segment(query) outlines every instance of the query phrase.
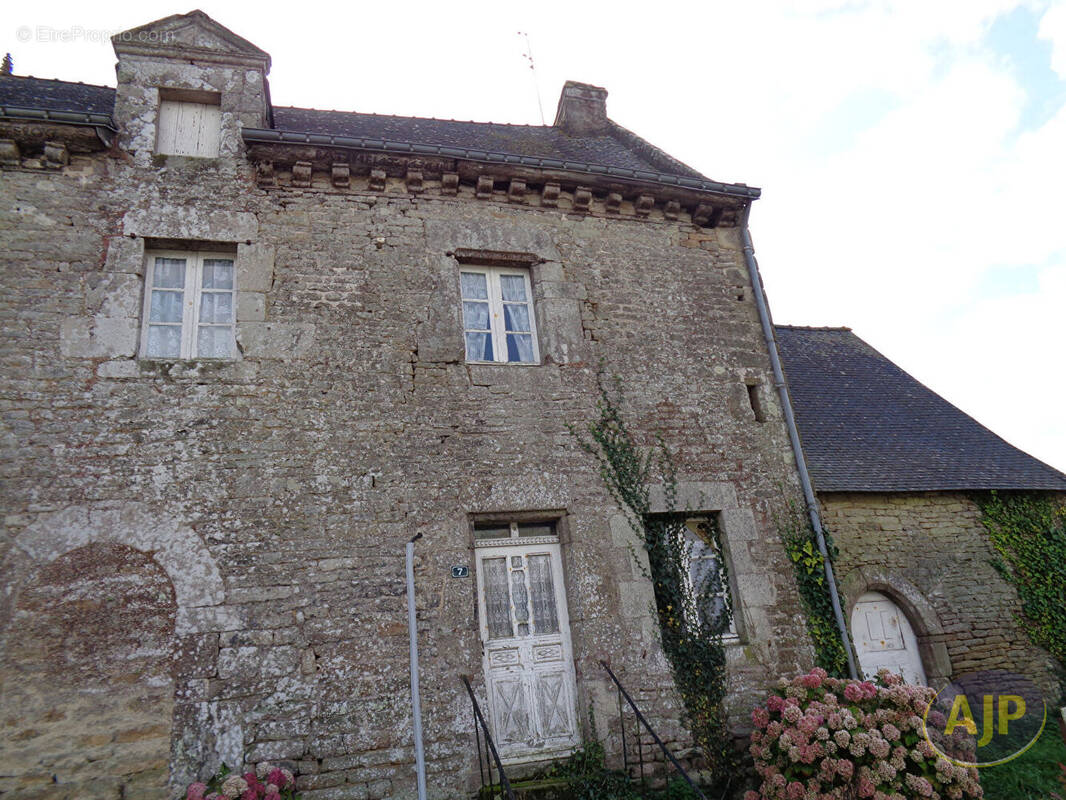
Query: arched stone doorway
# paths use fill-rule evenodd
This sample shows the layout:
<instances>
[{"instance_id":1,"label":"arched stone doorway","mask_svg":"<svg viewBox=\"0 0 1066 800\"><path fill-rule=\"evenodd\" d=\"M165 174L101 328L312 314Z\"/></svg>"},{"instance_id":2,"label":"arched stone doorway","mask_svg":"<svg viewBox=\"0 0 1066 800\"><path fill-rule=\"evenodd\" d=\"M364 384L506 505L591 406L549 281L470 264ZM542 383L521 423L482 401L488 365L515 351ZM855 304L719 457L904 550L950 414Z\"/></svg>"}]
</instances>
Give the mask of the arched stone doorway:
<instances>
[{"instance_id":1,"label":"arched stone doorway","mask_svg":"<svg viewBox=\"0 0 1066 800\"><path fill-rule=\"evenodd\" d=\"M915 632L904 611L887 596L878 592L865 592L857 601L852 609L851 624L853 638L861 669L866 678L873 678L881 668L902 675L907 683L924 685L928 683Z\"/></svg>"},{"instance_id":2,"label":"arched stone doorway","mask_svg":"<svg viewBox=\"0 0 1066 800\"><path fill-rule=\"evenodd\" d=\"M0 751L5 753L4 793L10 798L141 798L166 797L174 696L173 651L177 607L174 590L166 573L149 555L117 543L94 543L71 550L36 570L22 585L0 661Z\"/></svg>"}]
</instances>

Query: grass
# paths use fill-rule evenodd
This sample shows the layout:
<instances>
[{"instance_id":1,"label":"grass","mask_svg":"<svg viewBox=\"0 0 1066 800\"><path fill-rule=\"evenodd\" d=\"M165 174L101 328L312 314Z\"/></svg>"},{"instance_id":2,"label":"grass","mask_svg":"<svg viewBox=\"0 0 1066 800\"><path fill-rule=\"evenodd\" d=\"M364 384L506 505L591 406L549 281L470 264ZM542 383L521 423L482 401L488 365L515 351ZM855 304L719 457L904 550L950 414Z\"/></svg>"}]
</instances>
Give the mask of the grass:
<instances>
[{"instance_id":1,"label":"grass","mask_svg":"<svg viewBox=\"0 0 1066 800\"><path fill-rule=\"evenodd\" d=\"M1051 719L1036 744L1021 756L1004 764L979 769L985 800L1050 800L1058 795L1066 800L1066 774L1060 765L1066 764L1066 747L1055 720Z\"/></svg>"}]
</instances>

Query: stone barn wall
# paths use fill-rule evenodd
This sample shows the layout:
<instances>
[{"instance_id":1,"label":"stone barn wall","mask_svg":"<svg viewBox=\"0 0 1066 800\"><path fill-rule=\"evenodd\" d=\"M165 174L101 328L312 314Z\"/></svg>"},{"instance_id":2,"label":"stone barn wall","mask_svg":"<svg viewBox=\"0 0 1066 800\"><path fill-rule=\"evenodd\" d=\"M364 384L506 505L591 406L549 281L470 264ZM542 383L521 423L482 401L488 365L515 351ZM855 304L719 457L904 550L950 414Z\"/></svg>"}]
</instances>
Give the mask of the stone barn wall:
<instances>
[{"instance_id":1,"label":"stone barn wall","mask_svg":"<svg viewBox=\"0 0 1066 800\"><path fill-rule=\"evenodd\" d=\"M889 596L904 610L915 630L928 679L937 687L953 676L981 670L1002 669L1024 674L1042 688L1049 699L1058 697L1050 655L1032 643L1015 621L1021 609L1016 590L998 574L992 565L994 553L980 519L979 507L963 492L932 492L903 494L837 493L819 495L826 524L841 552L836 567L849 619L852 606L865 591L876 591Z\"/></svg>"}]
</instances>

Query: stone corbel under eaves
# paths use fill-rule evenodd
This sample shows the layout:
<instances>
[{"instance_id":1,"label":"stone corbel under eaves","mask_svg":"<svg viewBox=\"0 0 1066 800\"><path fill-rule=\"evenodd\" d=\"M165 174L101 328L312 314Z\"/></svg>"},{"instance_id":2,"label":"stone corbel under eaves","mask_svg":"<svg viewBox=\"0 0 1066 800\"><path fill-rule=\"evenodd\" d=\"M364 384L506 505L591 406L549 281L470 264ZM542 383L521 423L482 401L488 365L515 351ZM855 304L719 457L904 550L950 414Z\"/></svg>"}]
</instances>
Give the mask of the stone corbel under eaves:
<instances>
[{"instance_id":1,"label":"stone corbel under eaves","mask_svg":"<svg viewBox=\"0 0 1066 800\"><path fill-rule=\"evenodd\" d=\"M356 151L290 143L248 143L248 157L255 165L258 185L262 188L286 187L330 191L404 193L412 195L487 199L506 203L553 208L579 213L646 220L681 219L705 228L734 227L741 208L757 196L759 190L750 190L753 196L745 198L606 175L512 164L488 163L438 156L407 156L395 153Z\"/></svg>"}]
</instances>

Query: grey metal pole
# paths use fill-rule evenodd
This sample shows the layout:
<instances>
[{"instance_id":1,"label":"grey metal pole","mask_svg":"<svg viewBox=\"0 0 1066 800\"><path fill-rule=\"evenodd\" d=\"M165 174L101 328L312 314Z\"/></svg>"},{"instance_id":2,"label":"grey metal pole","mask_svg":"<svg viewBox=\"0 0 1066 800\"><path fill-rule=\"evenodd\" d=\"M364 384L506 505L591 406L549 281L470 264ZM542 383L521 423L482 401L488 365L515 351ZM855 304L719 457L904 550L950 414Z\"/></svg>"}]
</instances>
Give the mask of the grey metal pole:
<instances>
[{"instance_id":1,"label":"grey metal pole","mask_svg":"<svg viewBox=\"0 0 1066 800\"><path fill-rule=\"evenodd\" d=\"M416 611L414 589L414 542L423 536L419 532L406 545L406 571L410 649L411 692L413 716L413 730L415 754L418 800L426 800L427 794L419 683L419 673Z\"/></svg>"},{"instance_id":2,"label":"grey metal pole","mask_svg":"<svg viewBox=\"0 0 1066 800\"><path fill-rule=\"evenodd\" d=\"M743 251L764 336L769 352L775 385L778 392L791 445L795 458L808 513L815 535L817 545L824 562L824 569L835 619L847 659L850 678L859 678L854 658L852 645L841 607L834 574L824 535L818 504L813 490L780 361L772 322L748 226L749 204L743 211L739 226Z\"/></svg>"}]
</instances>

